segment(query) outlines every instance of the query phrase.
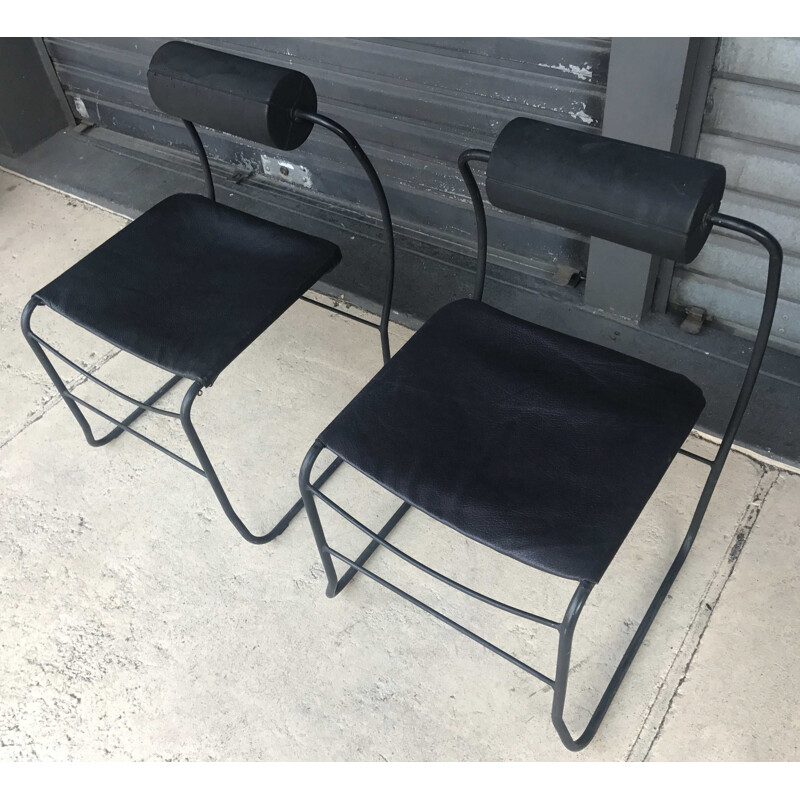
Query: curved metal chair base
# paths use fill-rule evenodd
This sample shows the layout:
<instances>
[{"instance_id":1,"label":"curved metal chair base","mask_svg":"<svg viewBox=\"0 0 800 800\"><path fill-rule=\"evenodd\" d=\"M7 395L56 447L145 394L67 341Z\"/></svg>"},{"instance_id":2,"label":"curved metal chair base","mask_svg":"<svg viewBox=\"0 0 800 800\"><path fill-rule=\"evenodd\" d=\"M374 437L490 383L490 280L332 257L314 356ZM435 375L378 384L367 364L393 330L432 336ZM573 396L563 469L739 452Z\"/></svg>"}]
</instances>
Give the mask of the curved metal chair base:
<instances>
[{"instance_id":1,"label":"curved metal chair base","mask_svg":"<svg viewBox=\"0 0 800 800\"><path fill-rule=\"evenodd\" d=\"M304 506L299 499L268 533L258 536L253 534L235 512L220 482L191 421L192 404L203 388L197 381L187 390L179 413L156 408L153 404L183 378L176 374L144 402L138 401L108 385L80 367L32 332L30 322L32 311L43 302L33 297L23 311L21 323L24 336L80 426L88 443L95 447L106 445L125 430L208 479L220 504L229 520L246 541L261 544L271 541L281 534ZM341 139L359 163L370 184L379 208L387 261L386 280L380 322L375 323L302 295L297 298L378 330L384 364L391 357L388 331L394 286L395 256L394 236L389 205L379 177L369 158L349 131L334 119L295 107L291 112L292 121L318 125ZM69 391L47 357L45 349L88 379L137 407L125 420L117 420ZM193 464L130 427L145 411L179 419L201 466ZM216 201L213 177L207 153L193 122L184 118L183 122L198 153L204 177L205 193L209 200ZM89 409L115 426L108 434L97 440L80 407ZM340 464L338 459L326 468L316 483L320 487Z\"/></svg>"},{"instance_id":2,"label":"curved metal chair base","mask_svg":"<svg viewBox=\"0 0 800 800\"><path fill-rule=\"evenodd\" d=\"M310 473L317 458L324 448L320 442L315 442L303 462L299 478L301 493L327 578L326 594L330 599L339 594L358 572L362 573L538 679L553 689L551 720L562 742L570 751L582 750L593 740L652 623L661 607L693 544L728 452L720 453L714 461L702 459L711 469L688 530L679 551L626 649L585 728L579 736L573 737L564 720L564 713L574 631L594 584L588 581L579 582L562 620L558 622L507 605L464 586L419 562L386 541L388 535L411 506L404 502L376 534L320 491L320 484L310 482ZM429 575L462 592L489 605L557 630L559 635L555 678L550 678L366 568L365 563L379 546L384 547ZM373 540L354 560L328 546L316 506L318 498ZM334 558L344 563L348 568L341 577L336 573Z\"/></svg>"},{"instance_id":3,"label":"curved metal chair base","mask_svg":"<svg viewBox=\"0 0 800 800\"><path fill-rule=\"evenodd\" d=\"M114 440L126 431L204 477L209 481L219 503L229 520L244 539L252 544L264 544L278 537L303 508L303 502L300 498L270 531L261 535L253 534L234 510L191 420L191 412L194 401L204 387L198 382L193 382L184 396L179 413L158 408L154 404L182 380L182 376L174 375L144 401L138 401L112 387L66 357L31 330L30 321L34 310L41 303L31 299L24 309L21 322L23 334L80 427L88 444L93 447L102 447ZM45 351L50 352L87 379L101 386L113 394L136 406L135 410L122 420L117 420L76 395L67 388ZM147 411L179 420L201 466L195 465L132 428L131 424ZM89 409L115 426L101 438L96 437L81 407ZM342 462L336 458L322 473L314 484L321 487Z\"/></svg>"}]
</instances>

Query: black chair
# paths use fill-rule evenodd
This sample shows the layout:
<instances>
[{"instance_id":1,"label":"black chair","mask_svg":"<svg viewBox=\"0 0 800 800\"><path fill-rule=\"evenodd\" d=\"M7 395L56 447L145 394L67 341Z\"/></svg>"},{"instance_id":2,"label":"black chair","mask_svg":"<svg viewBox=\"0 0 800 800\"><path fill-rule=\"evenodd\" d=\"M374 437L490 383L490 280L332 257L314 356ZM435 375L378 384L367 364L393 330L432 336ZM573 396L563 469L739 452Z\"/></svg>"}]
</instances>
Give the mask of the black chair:
<instances>
[{"instance_id":1,"label":"black chair","mask_svg":"<svg viewBox=\"0 0 800 800\"><path fill-rule=\"evenodd\" d=\"M352 135L338 123L317 113L316 93L308 77L298 72L182 42L168 42L154 54L147 79L151 96L159 108L182 119L201 159L207 195L177 194L163 200L31 297L22 315L22 332L81 427L90 446L104 446L126 430L208 479L227 517L245 539L256 544L270 541L282 532L303 506L300 499L268 534L253 535L234 511L191 421L191 411L196 397L298 298L379 329L384 362L389 360L388 325L394 278L394 248L391 219L383 188L374 168ZM317 125L339 136L361 164L377 197L383 222L388 270L381 320L378 325L303 296L304 292L339 263L342 254L336 244L261 219L216 202L213 179L207 155L193 122L285 151L301 146ZM174 375L148 399L139 402L82 369L31 330L31 315L42 304L114 345ZM86 378L137 407L123 420L117 420L67 389L44 351L50 352ZM130 427L145 410L180 420L200 464L196 466ZM158 408L154 404L183 378L191 380L179 412ZM97 439L81 409L86 407L116 427ZM320 485L342 462L333 462L319 478Z\"/></svg>"},{"instance_id":2,"label":"black chair","mask_svg":"<svg viewBox=\"0 0 800 800\"><path fill-rule=\"evenodd\" d=\"M761 227L718 213L725 185L725 169L721 166L519 117L504 128L491 151L466 150L458 163L473 202L478 230L478 266L473 299L459 300L439 309L319 436L301 466L300 487L328 581L327 596L336 596L360 571L553 688L552 720L564 745L575 751L591 742L643 639L688 554L740 424L762 362L777 301L782 255L778 242ZM762 317L743 385L717 454L713 461L681 449L705 404L701 390L687 378L605 348L531 324L481 303L486 267L486 218L470 161L487 162L486 192L493 205L683 262L696 258L714 225L750 236L769 252L769 271ZM563 719L573 635L583 607L677 453L705 462L710 470L686 537L582 735L573 738ZM451 580L385 540L389 532L411 506L492 549L538 569L578 582L561 621L516 609ZM533 668L367 569L364 564L379 545L438 580L492 606L556 630L559 636L555 678ZM309 482L310 471L321 450L327 449L404 501L385 526L376 534ZM352 559L328 545L314 500L320 499L372 539L360 555ZM333 558L347 566L339 577Z\"/></svg>"}]
</instances>

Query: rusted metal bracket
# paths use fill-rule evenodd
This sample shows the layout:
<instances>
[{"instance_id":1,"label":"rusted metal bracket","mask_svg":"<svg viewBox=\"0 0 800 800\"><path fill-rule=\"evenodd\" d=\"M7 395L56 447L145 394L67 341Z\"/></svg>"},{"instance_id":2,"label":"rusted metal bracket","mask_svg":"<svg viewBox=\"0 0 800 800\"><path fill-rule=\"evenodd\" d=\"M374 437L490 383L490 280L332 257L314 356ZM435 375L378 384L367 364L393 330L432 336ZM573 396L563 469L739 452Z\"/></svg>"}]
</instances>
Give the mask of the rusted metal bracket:
<instances>
[{"instance_id":1,"label":"rusted metal bracket","mask_svg":"<svg viewBox=\"0 0 800 800\"><path fill-rule=\"evenodd\" d=\"M704 323L710 321L712 318L705 309L696 306L686 307L686 317L680 327L681 330L692 335L696 335L700 333Z\"/></svg>"},{"instance_id":2,"label":"rusted metal bracket","mask_svg":"<svg viewBox=\"0 0 800 800\"><path fill-rule=\"evenodd\" d=\"M81 120L80 122L76 123L74 127L68 130L68 132L74 135L82 135L90 130L95 127L95 123L88 120Z\"/></svg>"}]
</instances>

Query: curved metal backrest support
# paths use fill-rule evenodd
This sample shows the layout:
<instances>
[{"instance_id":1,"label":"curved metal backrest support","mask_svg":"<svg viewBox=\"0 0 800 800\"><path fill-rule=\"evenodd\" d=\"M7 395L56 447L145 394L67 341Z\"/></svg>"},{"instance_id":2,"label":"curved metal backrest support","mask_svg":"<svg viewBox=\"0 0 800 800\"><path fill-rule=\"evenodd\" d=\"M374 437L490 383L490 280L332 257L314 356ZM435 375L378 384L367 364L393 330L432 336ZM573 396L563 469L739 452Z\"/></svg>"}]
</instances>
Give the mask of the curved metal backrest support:
<instances>
[{"instance_id":1,"label":"curved metal backrest support","mask_svg":"<svg viewBox=\"0 0 800 800\"><path fill-rule=\"evenodd\" d=\"M378 203L384 232L387 263L387 277L379 329L383 359L386 364L391 356L389 344L388 331L393 295L395 271L395 247L391 214L383 186L373 165L355 138L346 128L330 118L320 114L296 110L294 116L310 123L318 125L333 133L343 140L361 165L371 185ZM183 120L199 156L204 174L206 194L211 200L215 200L215 191L207 153L200 137L193 123L187 120ZM485 270L485 217L484 220L484 257L483 261Z\"/></svg>"},{"instance_id":2,"label":"curved metal backrest support","mask_svg":"<svg viewBox=\"0 0 800 800\"><path fill-rule=\"evenodd\" d=\"M391 356L388 337L388 325L390 317L393 294L395 267L395 249L391 214L383 186L371 162L358 143L354 136L341 125L326 116L297 109L294 113L295 117L323 127L341 138L362 166L371 184L379 206L384 231L387 260L387 279L379 328L384 363L388 362Z\"/></svg>"},{"instance_id":3,"label":"curved metal backrest support","mask_svg":"<svg viewBox=\"0 0 800 800\"><path fill-rule=\"evenodd\" d=\"M205 191L207 197L212 201L216 201L215 190L208 157L204 146L195 126L191 121L184 119L183 122L187 130L198 153L204 173Z\"/></svg>"},{"instance_id":4,"label":"curved metal backrest support","mask_svg":"<svg viewBox=\"0 0 800 800\"><path fill-rule=\"evenodd\" d=\"M469 192L472 202L476 220L477 234L477 268L472 298L476 300L482 300L485 283L485 278L487 254L487 228L485 210L481 193L476 180L469 164L470 161L478 161L488 163L491 153L487 151L478 149L468 149L459 156L458 163L459 170Z\"/></svg>"},{"instance_id":5,"label":"curved metal backrest support","mask_svg":"<svg viewBox=\"0 0 800 800\"><path fill-rule=\"evenodd\" d=\"M760 321L749 362L737 400L719 449L717 459L726 457L734 441L749 401L764 358L778 301L783 257L781 245L771 234L762 228L745 220L722 214L714 214L711 218L713 224L745 235L762 245L767 251L769 257L767 281Z\"/></svg>"}]
</instances>

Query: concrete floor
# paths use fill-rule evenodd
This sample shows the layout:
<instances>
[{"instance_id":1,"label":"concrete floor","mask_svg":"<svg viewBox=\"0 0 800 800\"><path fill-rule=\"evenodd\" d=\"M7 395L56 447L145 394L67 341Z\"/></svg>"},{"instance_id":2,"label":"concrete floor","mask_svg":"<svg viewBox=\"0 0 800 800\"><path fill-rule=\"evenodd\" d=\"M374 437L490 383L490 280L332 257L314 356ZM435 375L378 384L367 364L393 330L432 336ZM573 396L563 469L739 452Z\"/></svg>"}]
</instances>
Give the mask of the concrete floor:
<instances>
[{"instance_id":1,"label":"concrete floor","mask_svg":"<svg viewBox=\"0 0 800 800\"><path fill-rule=\"evenodd\" d=\"M205 481L127 435L99 451L89 448L19 333L19 313L30 294L125 224L125 219L8 173L0 171L0 498L0 759L320 760L794 760L800 755L800 685L795 664L800 651L799 476L741 453L732 454L693 551L592 746L576 756L563 749L549 722L550 690L372 582L358 578L336 600L325 599L323 574L306 520L301 515L275 543L256 548L240 539L224 517ZM242 517L261 532L296 498L297 469L311 440L381 364L374 331L300 302L243 354L196 403L196 424ZM577 631L566 718L574 730L582 727L684 532L706 470L699 462L678 459L595 593ZM412 512L392 536L403 549L471 586L547 616L561 616L574 585L524 568ZM555 634L482 607L379 551L371 563L376 571L551 674L555 658ZM42 309L34 316L34 328L105 380L140 396L160 382L156 372ZM393 508L392 498L343 468L328 485L367 524L377 525ZM187 448L173 420L143 418L140 429L185 454ZM343 522L326 514L334 545L353 554L365 542ZM119 414L120 403L74 377L84 396ZM694 436L687 446L711 454L714 445ZM392 333L395 348L411 333L396 326Z\"/></svg>"}]
</instances>

